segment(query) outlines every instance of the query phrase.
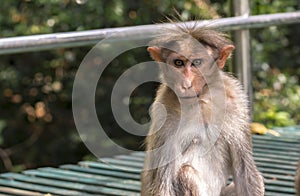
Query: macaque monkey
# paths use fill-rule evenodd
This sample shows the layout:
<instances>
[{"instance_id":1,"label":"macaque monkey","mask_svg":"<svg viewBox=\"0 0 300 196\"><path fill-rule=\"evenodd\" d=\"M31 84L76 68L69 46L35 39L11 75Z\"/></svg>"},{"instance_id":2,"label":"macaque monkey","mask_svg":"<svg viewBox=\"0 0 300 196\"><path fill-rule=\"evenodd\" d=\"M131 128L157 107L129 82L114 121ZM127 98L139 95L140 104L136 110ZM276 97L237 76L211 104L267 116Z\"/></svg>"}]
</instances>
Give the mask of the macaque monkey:
<instances>
[{"instance_id":1,"label":"macaque monkey","mask_svg":"<svg viewBox=\"0 0 300 196\"><path fill-rule=\"evenodd\" d=\"M257 169L253 160L251 136L249 125L249 115L247 98L239 82L232 76L221 71L234 48L231 41L223 34L211 29L205 28L175 25L176 29L167 31L153 40L147 50L155 61L159 64L161 75L161 83L154 102L150 109L151 123L150 129L145 141L146 149L146 154L142 179L141 196L205 196L233 195L240 196L264 196L264 185L263 178ZM233 177L233 182L227 186L229 176Z\"/></svg>"}]
</instances>

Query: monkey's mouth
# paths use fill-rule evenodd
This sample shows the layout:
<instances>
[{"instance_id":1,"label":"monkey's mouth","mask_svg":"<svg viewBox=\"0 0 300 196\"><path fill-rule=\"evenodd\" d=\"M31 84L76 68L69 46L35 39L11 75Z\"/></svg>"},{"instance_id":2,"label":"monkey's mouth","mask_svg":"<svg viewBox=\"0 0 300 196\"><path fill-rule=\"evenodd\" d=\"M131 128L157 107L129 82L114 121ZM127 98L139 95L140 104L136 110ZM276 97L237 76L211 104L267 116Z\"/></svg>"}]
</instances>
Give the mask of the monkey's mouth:
<instances>
[{"instance_id":1,"label":"monkey's mouth","mask_svg":"<svg viewBox=\"0 0 300 196\"><path fill-rule=\"evenodd\" d=\"M180 96L180 99L190 99L199 98L200 94L196 94L198 95L190 96Z\"/></svg>"}]
</instances>

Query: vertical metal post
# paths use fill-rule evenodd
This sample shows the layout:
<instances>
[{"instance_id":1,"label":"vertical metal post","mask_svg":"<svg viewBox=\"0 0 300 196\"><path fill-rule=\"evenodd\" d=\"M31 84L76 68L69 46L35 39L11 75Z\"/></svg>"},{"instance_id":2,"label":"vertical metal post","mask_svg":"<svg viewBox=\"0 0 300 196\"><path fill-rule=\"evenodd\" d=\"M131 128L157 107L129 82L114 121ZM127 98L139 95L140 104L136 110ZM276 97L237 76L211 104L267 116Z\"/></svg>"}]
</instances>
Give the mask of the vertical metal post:
<instances>
[{"instance_id":1,"label":"vertical metal post","mask_svg":"<svg viewBox=\"0 0 300 196\"><path fill-rule=\"evenodd\" d=\"M250 37L248 28L243 30L236 30L234 36L236 49L236 53L234 57L237 74L238 77L242 83L246 92L248 93L250 104L250 108L252 109L253 98L252 79L251 74L252 74L251 70L250 55ZM234 11L234 15L237 16L248 17L250 14L250 9L248 0L234 0L233 3ZM250 111L251 117L252 115L252 110Z\"/></svg>"}]
</instances>

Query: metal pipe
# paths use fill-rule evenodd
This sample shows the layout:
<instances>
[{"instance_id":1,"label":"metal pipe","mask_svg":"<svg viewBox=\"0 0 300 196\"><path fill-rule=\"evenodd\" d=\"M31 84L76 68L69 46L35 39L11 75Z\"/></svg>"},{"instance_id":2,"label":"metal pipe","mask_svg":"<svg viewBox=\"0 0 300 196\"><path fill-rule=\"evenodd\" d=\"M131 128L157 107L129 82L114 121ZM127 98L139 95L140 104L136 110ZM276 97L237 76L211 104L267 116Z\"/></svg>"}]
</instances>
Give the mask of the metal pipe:
<instances>
[{"instance_id":1,"label":"metal pipe","mask_svg":"<svg viewBox=\"0 0 300 196\"><path fill-rule=\"evenodd\" d=\"M36 35L7 38L0 39L0 54L9 54L25 52L46 50L67 47L74 47L91 45L95 44L106 37L114 34L119 39L125 39L129 36L138 39L150 38L157 34L164 28L168 28L172 27L172 24L157 24L153 25L146 25L130 27L113 28L96 30L92 30L76 32L56 33L52 34ZM187 25L192 25L196 22L198 25L209 26L213 28L218 28L223 31L265 27L275 25L300 23L300 12L295 12L274 14L251 16L247 18L242 16L222 19L200 21L186 22Z\"/></svg>"},{"instance_id":2,"label":"metal pipe","mask_svg":"<svg viewBox=\"0 0 300 196\"><path fill-rule=\"evenodd\" d=\"M252 74L250 58L250 36L249 29L242 29L234 32L234 38L236 50L235 55L235 67L237 71L237 75L249 97L249 107L253 107L253 99L252 78ZM234 0L234 12L235 16L240 16L245 18L249 18L250 12L249 1L247 0ZM252 116L252 112L250 112L251 117Z\"/></svg>"}]
</instances>

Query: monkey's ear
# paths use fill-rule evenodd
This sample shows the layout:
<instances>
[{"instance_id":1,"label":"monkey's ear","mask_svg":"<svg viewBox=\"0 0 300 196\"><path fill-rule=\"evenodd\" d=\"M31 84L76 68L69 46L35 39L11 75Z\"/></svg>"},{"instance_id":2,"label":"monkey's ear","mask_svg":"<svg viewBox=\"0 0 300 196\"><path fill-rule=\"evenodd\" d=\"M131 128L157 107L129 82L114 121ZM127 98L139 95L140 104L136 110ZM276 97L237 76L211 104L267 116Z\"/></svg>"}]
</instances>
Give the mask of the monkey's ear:
<instances>
[{"instance_id":1,"label":"monkey's ear","mask_svg":"<svg viewBox=\"0 0 300 196\"><path fill-rule=\"evenodd\" d=\"M223 47L220 52L220 56L218 60L217 61L218 66L221 70L223 68L226 62L226 61L230 56L232 51L235 47L232 45L228 45L224 47Z\"/></svg>"},{"instance_id":2,"label":"monkey's ear","mask_svg":"<svg viewBox=\"0 0 300 196\"><path fill-rule=\"evenodd\" d=\"M160 48L156 46L150 46L152 47L148 47L147 50L150 54L153 59L158 62L162 62L161 53L161 48Z\"/></svg>"}]
</instances>

